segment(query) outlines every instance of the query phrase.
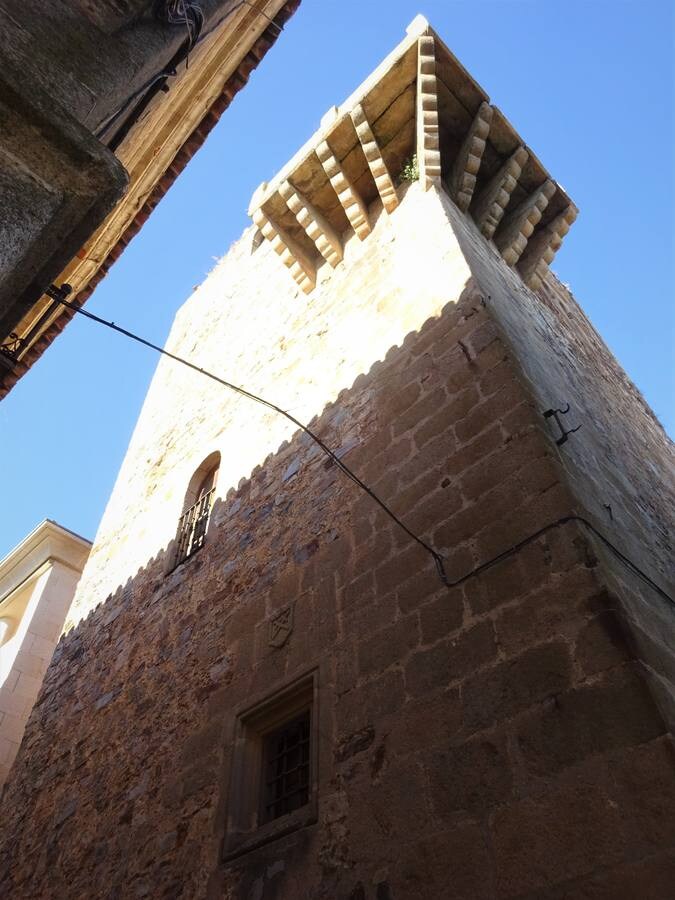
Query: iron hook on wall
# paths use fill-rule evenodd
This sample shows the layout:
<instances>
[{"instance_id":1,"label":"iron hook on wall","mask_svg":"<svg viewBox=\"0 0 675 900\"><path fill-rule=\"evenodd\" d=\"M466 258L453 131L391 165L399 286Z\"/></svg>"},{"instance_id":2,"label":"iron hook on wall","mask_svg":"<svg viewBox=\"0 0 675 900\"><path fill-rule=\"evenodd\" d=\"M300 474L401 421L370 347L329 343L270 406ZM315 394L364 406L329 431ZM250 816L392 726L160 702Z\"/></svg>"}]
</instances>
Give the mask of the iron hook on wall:
<instances>
[{"instance_id":1,"label":"iron hook on wall","mask_svg":"<svg viewBox=\"0 0 675 900\"><path fill-rule=\"evenodd\" d=\"M560 431L560 436L556 440L556 445L560 446L567 442L569 435L574 433L580 429L581 425L577 426L574 428L566 430L563 424L560 420L560 415L566 415L570 409L569 403L567 403L564 409L555 408L551 408L543 412L543 417L546 419L553 417Z\"/></svg>"}]
</instances>

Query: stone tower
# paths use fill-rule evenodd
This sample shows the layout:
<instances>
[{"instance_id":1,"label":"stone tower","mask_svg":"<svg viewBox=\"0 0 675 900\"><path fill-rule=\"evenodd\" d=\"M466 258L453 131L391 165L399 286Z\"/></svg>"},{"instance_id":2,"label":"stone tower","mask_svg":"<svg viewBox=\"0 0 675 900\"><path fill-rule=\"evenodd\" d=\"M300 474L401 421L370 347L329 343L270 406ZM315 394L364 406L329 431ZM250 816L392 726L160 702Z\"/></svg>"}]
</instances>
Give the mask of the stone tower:
<instances>
[{"instance_id":1,"label":"stone tower","mask_svg":"<svg viewBox=\"0 0 675 900\"><path fill-rule=\"evenodd\" d=\"M3 797L0 894L14 898L227 898L231 900L432 900L529 897L662 898L670 895L675 874L675 776L669 731L675 717L672 586L668 585L668 524L673 512L672 452L663 431L572 298L547 267L577 213L572 202L424 20L417 19L402 43L251 202L253 223L177 315L167 349L286 410L335 452L334 458L288 419L164 357L158 368L71 610L70 629L60 641ZM340 470L341 463L359 476L406 528Z\"/></svg>"}]
</instances>

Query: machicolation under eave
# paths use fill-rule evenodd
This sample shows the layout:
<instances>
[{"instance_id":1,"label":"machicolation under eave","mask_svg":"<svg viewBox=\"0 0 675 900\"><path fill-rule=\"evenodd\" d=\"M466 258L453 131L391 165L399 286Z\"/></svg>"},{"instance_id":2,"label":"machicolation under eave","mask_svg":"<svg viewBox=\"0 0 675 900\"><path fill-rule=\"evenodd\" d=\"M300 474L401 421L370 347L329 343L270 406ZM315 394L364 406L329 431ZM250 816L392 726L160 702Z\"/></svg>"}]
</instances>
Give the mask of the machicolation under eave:
<instances>
[{"instance_id":1,"label":"machicolation under eave","mask_svg":"<svg viewBox=\"0 0 675 900\"><path fill-rule=\"evenodd\" d=\"M419 15L410 25L405 39L340 107L332 107L323 118L319 129L269 183L263 182L253 196L249 209L252 219L273 246L302 290L308 294L315 288L317 266L325 261L335 268L343 259L343 235L351 229L362 241L371 233L369 206L378 198L388 213L399 204L397 185L403 168L415 169L424 188L443 186L461 210L473 218L485 239L492 242L509 266L516 267L528 287L538 290L554 257L577 214L577 208L512 127L424 19Z\"/></svg>"}]
</instances>

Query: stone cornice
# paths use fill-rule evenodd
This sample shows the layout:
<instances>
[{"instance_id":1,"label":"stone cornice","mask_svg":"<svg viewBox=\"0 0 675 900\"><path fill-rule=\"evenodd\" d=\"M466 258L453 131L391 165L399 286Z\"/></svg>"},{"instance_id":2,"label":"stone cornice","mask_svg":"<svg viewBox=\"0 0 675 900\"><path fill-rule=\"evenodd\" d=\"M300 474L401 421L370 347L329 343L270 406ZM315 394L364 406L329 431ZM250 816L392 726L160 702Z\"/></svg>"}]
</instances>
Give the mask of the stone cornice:
<instances>
[{"instance_id":1,"label":"stone cornice","mask_svg":"<svg viewBox=\"0 0 675 900\"><path fill-rule=\"evenodd\" d=\"M0 561L0 603L32 577L44 564L58 562L78 572L82 571L92 546L91 542L51 520L47 519L42 522Z\"/></svg>"},{"instance_id":2,"label":"stone cornice","mask_svg":"<svg viewBox=\"0 0 675 900\"><path fill-rule=\"evenodd\" d=\"M574 204L482 89L457 60L423 17L418 16L408 28L405 38L345 102L328 110L316 132L269 182L263 182L254 194L248 212L267 239L271 240L303 292L310 293L317 283L316 268L326 260L334 267L343 257L342 239L352 233L363 241L371 231L370 206L378 201L389 214L398 204L397 176L415 158L422 188L444 189L463 212L471 217L484 237L533 291L540 288L555 254L578 212Z\"/></svg>"}]
</instances>

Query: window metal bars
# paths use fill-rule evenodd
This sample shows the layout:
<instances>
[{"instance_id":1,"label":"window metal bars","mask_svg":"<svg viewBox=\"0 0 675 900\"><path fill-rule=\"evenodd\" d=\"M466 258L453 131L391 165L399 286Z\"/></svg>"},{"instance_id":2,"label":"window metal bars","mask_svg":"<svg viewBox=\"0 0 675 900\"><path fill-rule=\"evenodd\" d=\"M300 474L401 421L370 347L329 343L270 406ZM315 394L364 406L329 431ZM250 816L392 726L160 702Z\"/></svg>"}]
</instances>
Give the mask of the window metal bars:
<instances>
[{"instance_id":1,"label":"window metal bars","mask_svg":"<svg viewBox=\"0 0 675 900\"><path fill-rule=\"evenodd\" d=\"M265 821L270 821L308 804L309 798L309 784L310 714L308 710L301 716L266 738L265 795L263 814Z\"/></svg>"},{"instance_id":2,"label":"window metal bars","mask_svg":"<svg viewBox=\"0 0 675 900\"><path fill-rule=\"evenodd\" d=\"M179 521L176 542L176 553L174 567L178 565L202 547L204 543L215 487L201 495L196 503L184 512Z\"/></svg>"}]
</instances>

